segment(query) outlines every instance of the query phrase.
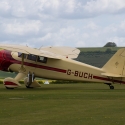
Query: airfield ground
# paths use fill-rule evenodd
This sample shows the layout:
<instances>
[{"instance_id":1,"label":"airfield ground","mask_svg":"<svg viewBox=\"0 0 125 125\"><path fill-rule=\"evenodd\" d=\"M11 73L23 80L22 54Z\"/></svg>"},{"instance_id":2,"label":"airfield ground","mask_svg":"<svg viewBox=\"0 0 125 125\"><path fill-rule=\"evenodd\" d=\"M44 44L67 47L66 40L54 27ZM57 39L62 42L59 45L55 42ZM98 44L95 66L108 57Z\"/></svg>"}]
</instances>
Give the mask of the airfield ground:
<instances>
[{"instance_id":1,"label":"airfield ground","mask_svg":"<svg viewBox=\"0 0 125 125\"><path fill-rule=\"evenodd\" d=\"M124 125L125 123L125 85L115 85L115 90L110 90L108 86L103 84L97 84L91 83L93 84L87 83L89 84L58 84L42 85L42 88L34 89L27 89L24 87L12 90L6 90L2 84L0 86L0 125Z\"/></svg>"}]
</instances>

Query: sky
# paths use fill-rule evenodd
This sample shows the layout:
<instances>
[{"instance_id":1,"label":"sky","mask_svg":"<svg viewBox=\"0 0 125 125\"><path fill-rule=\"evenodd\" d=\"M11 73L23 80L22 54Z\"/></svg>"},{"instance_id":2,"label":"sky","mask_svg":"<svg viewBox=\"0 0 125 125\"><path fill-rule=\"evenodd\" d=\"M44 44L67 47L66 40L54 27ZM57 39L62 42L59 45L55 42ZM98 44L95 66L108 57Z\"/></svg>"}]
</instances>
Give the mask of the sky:
<instances>
[{"instance_id":1,"label":"sky","mask_svg":"<svg viewBox=\"0 0 125 125\"><path fill-rule=\"evenodd\" d=\"M108 42L115 42L119 46L125 46L125 0L0 0L0 43L26 45L33 47L39 48L42 46L59 46L80 47L100 47L104 46Z\"/></svg>"}]
</instances>

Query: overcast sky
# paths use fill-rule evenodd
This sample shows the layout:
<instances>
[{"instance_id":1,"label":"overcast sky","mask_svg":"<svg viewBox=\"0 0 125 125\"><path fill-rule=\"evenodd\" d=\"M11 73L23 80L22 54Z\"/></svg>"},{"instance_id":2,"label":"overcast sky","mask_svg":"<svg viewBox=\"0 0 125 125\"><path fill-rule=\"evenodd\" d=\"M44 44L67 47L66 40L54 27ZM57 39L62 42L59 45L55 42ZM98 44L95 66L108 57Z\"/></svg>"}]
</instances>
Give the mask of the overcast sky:
<instances>
[{"instance_id":1,"label":"overcast sky","mask_svg":"<svg viewBox=\"0 0 125 125\"><path fill-rule=\"evenodd\" d=\"M0 0L0 43L8 43L28 45L33 47L48 46L60 46L81 47L100 47L104 46L108 42L115 42L119 46L125 46L125 0Z\"/></svg>"}]
</instances>

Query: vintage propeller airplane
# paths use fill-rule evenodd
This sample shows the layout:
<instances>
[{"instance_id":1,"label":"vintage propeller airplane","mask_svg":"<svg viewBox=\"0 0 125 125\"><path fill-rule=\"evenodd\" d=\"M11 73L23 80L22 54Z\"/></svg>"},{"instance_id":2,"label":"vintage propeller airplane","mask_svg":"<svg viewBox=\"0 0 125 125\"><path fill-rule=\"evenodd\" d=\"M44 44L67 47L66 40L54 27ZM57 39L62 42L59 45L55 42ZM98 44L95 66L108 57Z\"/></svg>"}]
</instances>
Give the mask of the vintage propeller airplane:
<instances>
[{"instance_id":1,"label":"vintage propeller airplane","mask_svg":"<svg viewBox=\"0 0 125 125\"><path fill-rule=\"evenodd\" d=\"M111 59L101 68L97 68L77 61L71 59L73 58L77 58L77 57L80 52L81 51L75 48L65 47L43 47L39 49L36 49L25 46L19 45L14 45L0 44L0 48L3 48L0 52L0 70L10 72L16 72L18 73L16 77L14 78L9 77L4 79L3 83L6 88L9 89L20 87L22 85L18 82L22 79L24 79L24 82L27 88L31 88L40 87L40 84L35 80L35 76L36 77L51 79L55 79L68 80L79 81L100 82L109 85L110 89L114 89L114 87L112 84L116 83L125 84L125 69L124 71L125 65L125 50L124 48L117 51Z\"/></svg>"}]
</instances>

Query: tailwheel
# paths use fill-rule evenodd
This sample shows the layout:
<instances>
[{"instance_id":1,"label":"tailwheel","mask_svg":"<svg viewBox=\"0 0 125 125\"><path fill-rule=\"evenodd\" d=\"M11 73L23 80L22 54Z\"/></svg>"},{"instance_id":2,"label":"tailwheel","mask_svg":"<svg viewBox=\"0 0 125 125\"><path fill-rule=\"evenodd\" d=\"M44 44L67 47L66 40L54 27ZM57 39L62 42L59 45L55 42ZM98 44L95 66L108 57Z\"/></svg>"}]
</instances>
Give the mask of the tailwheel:
<instances>
[{"instance_id":1,"label":"tailwheel","mask_svg":"<svg viewBox=\"0 0 125 125\"><path fill-rule=\"evenodd\" d=\"M110 85L110 89L114 89L114 86Z\"/></svg>"},{"instance_id":2,"label":"tailwheel","mask_svg":"<svg viewBox=\"0 0 125 125\"><path fill-rule=\"evenodd\" d=\"M103 84L109 85L110 89L112 89L113 91L114 87L111 83L105 83Z\"/></svg>"}]
</instances>

